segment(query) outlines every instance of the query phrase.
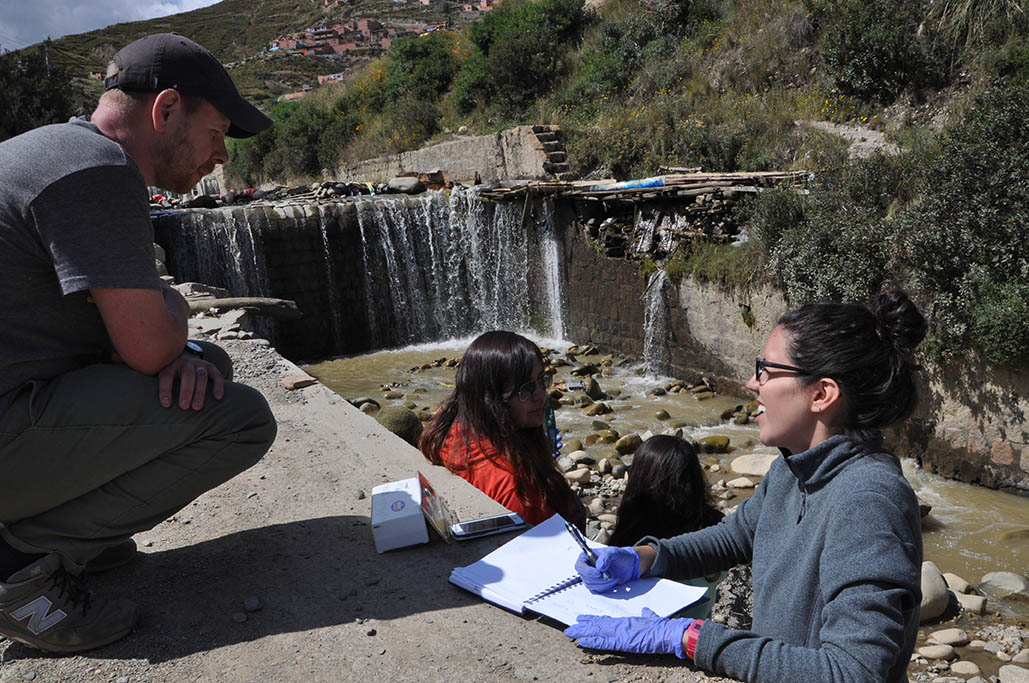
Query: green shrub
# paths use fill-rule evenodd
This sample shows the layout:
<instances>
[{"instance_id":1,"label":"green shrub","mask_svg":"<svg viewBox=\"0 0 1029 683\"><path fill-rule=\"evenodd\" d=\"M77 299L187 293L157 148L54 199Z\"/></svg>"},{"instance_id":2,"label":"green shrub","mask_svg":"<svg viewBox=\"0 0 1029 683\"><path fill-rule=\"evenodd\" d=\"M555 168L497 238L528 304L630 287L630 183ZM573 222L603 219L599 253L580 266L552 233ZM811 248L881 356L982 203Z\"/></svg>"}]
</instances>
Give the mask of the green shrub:
<instances>
[{"instance_id":1,"label":"green shrub","mask_svg":"<svg viewBox=\"0 0 1029 683\"><path fill-rule=\"evenodd\" d=\"M389 117L387 139L387 152L392 153L397 153L420 147L427 140L437 133L440 129L441 114L433 103L409 97L396 104Z\"/></svg>"},{"instance_id":2,"label":"green shrub","mask_svg":"<svg viewBox=\"0 0 1029 683\"><path fill-rule=\"evenodd\" d=\"M468 112L471 102L480 99L506 116L519 115L538 97L547 92L561 73L561 59L567 51L577 45L586 23L582 0L534 0L525 3L505 2L469 28L469 37L480 57L471 56L465 66L456 83L455 103L459 110Z\"/></svg>"},{"instance_id":3,"label":"green shrub","mask_svg":"<svg viewBox=\"0 0 1029 683\"><path fill-rule=\"evenodd\" d=\"M394 42L389 50L386 71L385 93L389 102L394 104L409 96L428 101L434 101L449 89L460 66L452 51L454 41L448 33L436 32L427 35L403 37Z\"/></svg>"},{"instance_id":4,"label":"green shrub","mask_svg":"<svg viewBox=\"0 0 1029 683\"><path fill-rule=\"evenodd\" d=\"M920 22L924 15L925 0L808 0L817 25L823 29L824 61L835 86L845 95L852 95L867 101L890 103L902 89L914 79L918 79L931 65L917 37Z\"/></svg>"},{"instance_id":5,"label":"green shrub","mask_svg":"<svg viewBox=\"0 0 1029 683\"><path fill-rule=\"evenodd\" d=\"M1025 367L1029 366L1029 300L1029 284L1024 277L1011 276L1005 280L997 281L987 276L978 282L975 299L969 309L971 319L969 330L988 361L998 364Z\"/></svg>"},{"instance_id":6,"label":"green shrub","mask_svg":"<svg viewBox=\"0 0 1029 683\"><path fill-rule=\"evenodd\" d=\"M957 351L968 344L987 349L992 361L1025 365L1025 349L1016 349L1029 335L1029 317L1017 317L1012 301L1017 295L1029 300L1029 207L1025 199L1029 194L1029 125L1024 112L1029 86L998 88L979 97L964 118L944 135L938 153L925 164L920 201L899 218L899 247L914 286L930 301L931 329L942 352ZM976 330L992 329L988 319L1004 320L1008 341L981 338Z\"/></svg>"}]
</instances>

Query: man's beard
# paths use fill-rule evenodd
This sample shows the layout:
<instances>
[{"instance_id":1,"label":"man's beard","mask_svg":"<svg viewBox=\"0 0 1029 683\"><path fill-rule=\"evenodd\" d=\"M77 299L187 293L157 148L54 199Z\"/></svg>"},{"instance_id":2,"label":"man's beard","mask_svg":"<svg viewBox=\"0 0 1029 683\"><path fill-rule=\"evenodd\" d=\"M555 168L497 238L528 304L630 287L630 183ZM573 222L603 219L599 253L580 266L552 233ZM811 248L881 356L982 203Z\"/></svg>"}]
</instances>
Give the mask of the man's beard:
<instances>
[{"instance_id":1,"label":"man's beard","mask_svg":"<svg viewBox=\"0 0 1029 683\"><path fill-rule=\"evenodd\" d=\"M192 160L191 150L188 143L187 124L183 122L162 138L156 150L154 163L155 185L161 188L182 194L188 194L196 184L195 177L198 171Z\"/></svg>"}]
</instances>

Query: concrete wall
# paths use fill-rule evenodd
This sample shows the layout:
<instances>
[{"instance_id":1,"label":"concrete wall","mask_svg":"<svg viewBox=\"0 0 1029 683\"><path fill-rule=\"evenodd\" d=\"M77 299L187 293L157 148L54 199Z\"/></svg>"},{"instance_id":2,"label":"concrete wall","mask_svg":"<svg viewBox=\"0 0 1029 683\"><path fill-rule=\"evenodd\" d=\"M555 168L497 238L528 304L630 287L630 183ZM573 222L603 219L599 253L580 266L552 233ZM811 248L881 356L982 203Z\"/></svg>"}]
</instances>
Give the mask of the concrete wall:
<instances>
[{"instance_id":1,"label":"concrete wall","mask_svg":"<svg viewBox=\"0 0 1029 683\"><path fill-rule=\"evenodd\" d=\"M927 363L920 374L921 403L917 414L904 426L889 435L897 453L919 459L925 468L944 476L997 488L1009 487L1029 494L1029 372L989 366L971 355L943 367ZM753 372L753 365L778 317L789 308L780 293L772 288L760 288L743 297L728 295L714 287L687 279L670 289L666 301L668 316L668 373L692 381L706 376L722 390L747 395L744 385ZM564 217L566 336L577 343L588 342L635 355L643 352L645 279L640 273L639 263L604 257L588 244L570 214ZM746 323L741 306L747 306L753 317L751 326Z\"/></svg>"},{"instance_id":2,"label":"concrete wall","mask_svg":"<svg viewBox=\"0 0 1029 683\"><path fill-rule=\"evenodd\" d=\"M485 136L471 136L421 149L340 166L336 171L337 179L382 182L406 172L424 172L439 169L447 173L452 181L471 182L478 173L482 182L491 183L501 179L520 178L538 179L548 177L544 167L547 157L531 126L521 126Z\"/></svg>"}]
</instances>

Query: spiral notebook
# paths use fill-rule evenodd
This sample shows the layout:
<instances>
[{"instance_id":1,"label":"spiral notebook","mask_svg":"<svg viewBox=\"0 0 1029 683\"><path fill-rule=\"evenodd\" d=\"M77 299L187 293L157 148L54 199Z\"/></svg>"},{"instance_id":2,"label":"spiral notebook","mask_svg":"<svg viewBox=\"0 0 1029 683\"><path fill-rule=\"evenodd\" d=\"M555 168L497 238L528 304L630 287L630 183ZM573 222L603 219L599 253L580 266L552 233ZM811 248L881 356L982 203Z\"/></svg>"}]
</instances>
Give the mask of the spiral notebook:
<instances>
[{"instance_id":1,"label":"spiral notebook","mask_svg":"<svg viewBox=\"0 0 1029 683\"><path fill-rule=\"evenodd\" d=\"M557 514L525 532L471 565L455 568L450 575L450 582L495 604L520 614L528 610L551 618L566 625L575 624L578 614L592 614L612 616L640 616L643 607L648 607L660 616L669 616L701 599L705 593L705 588L685 585L670 580L653 577L640 578L602 594L593 594L584 585L573 566L581 550L564 527L564 520ZM602 544L590 542L591 546L602 548Z\"/></svg>"}]
</instances>

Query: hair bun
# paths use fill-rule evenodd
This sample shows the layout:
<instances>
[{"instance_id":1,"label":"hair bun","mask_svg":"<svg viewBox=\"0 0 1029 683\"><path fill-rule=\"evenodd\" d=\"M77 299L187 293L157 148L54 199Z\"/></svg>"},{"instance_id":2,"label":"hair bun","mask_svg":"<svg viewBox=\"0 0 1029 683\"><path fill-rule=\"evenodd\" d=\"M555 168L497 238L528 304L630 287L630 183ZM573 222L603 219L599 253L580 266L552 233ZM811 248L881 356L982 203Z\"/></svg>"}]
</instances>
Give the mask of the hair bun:
<instances>
[{"instance_id":1,"label":"hair bun","mask_svg":"<svg viewBox=\"0 0 1029 683\"><path fill-rule=\"evenodd\" d=\"M876 331L880 338L906 358L910 358L915 348L925 337L928 325L923 315L903 291L894 289L878 295L871 306L876 322Z\"/></svg>"}]
</instances>

